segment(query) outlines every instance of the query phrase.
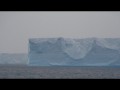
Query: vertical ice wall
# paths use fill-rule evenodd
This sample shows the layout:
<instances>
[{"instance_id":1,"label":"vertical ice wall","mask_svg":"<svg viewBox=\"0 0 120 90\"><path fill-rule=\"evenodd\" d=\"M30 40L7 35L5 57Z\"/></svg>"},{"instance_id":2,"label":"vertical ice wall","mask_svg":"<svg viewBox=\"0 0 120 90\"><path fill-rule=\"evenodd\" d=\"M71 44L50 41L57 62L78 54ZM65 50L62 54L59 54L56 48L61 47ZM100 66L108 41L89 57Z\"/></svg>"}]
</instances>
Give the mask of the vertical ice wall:
<instances>
[{"instance_id":1,"label":"vertical ice wall","mask_svg":"<svg viewBox=\"0 0 120 90\"><path fill-rule=\"evenodd\" d=\"M113 65L120 60L120 38L88 38L80 39L62 38L32 38L34 39L29 39L29 63L30 65L47 66L57 65L66 66L92 66Z\"/></svg>"}]
</instances>

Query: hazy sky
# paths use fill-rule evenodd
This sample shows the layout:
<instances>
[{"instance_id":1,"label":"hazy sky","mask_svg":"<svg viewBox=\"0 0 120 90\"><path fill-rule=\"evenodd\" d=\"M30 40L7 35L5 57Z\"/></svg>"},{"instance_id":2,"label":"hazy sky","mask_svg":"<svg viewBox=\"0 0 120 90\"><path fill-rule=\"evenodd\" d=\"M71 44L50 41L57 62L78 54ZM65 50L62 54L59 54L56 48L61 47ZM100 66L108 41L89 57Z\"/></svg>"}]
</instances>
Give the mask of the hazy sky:
<instances>
[{"instance_id":1,"label":"hazy sky","mask_svg":"<svg viewBox=\"0 0 120 90\"><path fill-rule=\"evenodd\" d=\"M89 37L120 37L120 12L66 12L42 12L38 11L40 12L0 12L0 52L9 53L19 53L28 52L28 38L32 38L34 37L38 38L43 37L76 37L80 38Z\"/></svg>"}]
</instances>

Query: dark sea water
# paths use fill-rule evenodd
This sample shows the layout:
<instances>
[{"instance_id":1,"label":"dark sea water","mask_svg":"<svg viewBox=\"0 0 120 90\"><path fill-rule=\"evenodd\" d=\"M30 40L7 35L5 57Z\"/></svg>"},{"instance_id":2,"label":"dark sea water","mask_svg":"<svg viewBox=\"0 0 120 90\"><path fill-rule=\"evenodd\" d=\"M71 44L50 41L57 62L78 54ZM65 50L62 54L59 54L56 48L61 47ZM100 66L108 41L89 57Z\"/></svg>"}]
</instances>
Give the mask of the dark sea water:
<instances>
[{"instance_id":1,"label":"dark sea water","mask_svg":"<svg viewBox=\"0 0 120 90\"><path fill-rule=\"evenodd\" d=\"M87 67L89 66L85 67L64 67L66 66L61 67L53 66L46 67L30 66L14 65L0 65L0 79L17 79L15 78L22 79L120 79L120 67L115 66L111 67Z\"/></svg>"}]
</instances>

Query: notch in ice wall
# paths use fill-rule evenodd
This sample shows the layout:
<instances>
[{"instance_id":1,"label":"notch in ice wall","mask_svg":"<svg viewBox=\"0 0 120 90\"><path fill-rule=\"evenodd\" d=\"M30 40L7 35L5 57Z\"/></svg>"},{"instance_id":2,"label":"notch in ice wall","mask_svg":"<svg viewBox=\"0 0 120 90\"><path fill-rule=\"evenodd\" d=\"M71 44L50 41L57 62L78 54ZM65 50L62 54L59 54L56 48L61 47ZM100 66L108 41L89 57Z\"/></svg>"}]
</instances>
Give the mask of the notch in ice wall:
<instances>
[{"instance_id":1,"label":"notch in ice wall","mask_svg":"<svg viewBox=\"0 0 120 90\"><path fill-rule=\"evenodd\" d=\"M34 39L29 39L29 63L30 65L45 66L59 65L64 66L104 66L115 65L119 65L119 63L116 63L120 61L120 38L85 38L81 39L63 38L32 38Z\"/></svg>"}]
</instances>

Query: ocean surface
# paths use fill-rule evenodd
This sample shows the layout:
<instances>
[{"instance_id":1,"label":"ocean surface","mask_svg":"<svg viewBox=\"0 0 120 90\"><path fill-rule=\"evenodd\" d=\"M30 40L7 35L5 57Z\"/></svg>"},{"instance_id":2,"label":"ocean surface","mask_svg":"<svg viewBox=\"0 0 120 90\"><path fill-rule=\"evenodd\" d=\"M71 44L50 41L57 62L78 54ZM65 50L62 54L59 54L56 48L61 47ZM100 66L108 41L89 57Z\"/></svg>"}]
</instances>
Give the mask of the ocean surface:
<instances>
[{"instance_id":1,"label":"ocean surface","mask_svg":"<svg viewBox=\"0 0 120 90\"><path fill-rule=\"evenodd\" d=\"M54 66L42 67L36 66L32 66L16 65L0 65L0 79L120 79L120 67L93 67L89 66L85 67L81 66L83 67L76 67Z\"/></svg>"}]
</instances>

